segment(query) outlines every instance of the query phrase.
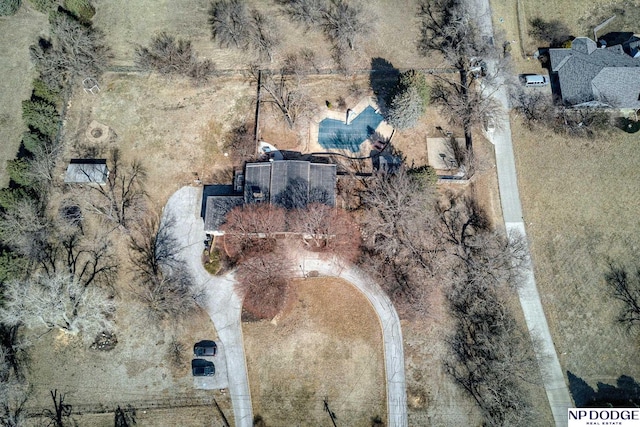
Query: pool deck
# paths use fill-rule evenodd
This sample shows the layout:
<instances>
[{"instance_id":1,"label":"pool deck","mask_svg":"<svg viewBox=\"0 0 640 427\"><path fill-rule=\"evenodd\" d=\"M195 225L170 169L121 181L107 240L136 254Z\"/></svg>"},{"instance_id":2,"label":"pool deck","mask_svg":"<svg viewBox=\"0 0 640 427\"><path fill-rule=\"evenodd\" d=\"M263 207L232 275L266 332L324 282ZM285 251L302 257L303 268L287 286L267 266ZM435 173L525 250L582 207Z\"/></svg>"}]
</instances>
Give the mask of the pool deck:
<instances>
[{"instance_id":1,"label":"pool deck","mask_svg":"<svg viewBox=\"0 0 640 427\"><path fill-rule=\"evenodd\" d=\"M349 155L368 155L373 148L370 140L365 140L360 147L360 151L355 153L350 150L327 149L320 145L318 141L319 133L319 128L320 122L326 119L331 119L344 121L346 117L346 109L340 110L324 107L311 119L309 130L309 137L306 151L311 152L323 152L330 151L343 153ZM371 106L375 111L379 113L379 107L373 98L368 97L361 99L355 106L349 107L357 116L368 107ZM384 119L375 130L385 137L390 137L392 133L393 129Z\"/></svg>"}]
</instances>

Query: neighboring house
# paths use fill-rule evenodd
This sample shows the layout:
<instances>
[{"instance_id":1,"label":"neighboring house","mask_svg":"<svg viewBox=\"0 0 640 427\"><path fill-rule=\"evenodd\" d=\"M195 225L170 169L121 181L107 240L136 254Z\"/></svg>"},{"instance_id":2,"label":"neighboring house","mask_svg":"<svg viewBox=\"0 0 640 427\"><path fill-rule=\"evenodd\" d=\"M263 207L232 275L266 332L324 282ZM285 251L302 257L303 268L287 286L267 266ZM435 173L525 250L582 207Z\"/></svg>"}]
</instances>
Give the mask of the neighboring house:
<instances>
[{"instance_id":1,"label":"neighboring house","mask_svg":"<svg viewBox=\"0 0 640 427\"><path fill-rule=\"evenodd\" d=\"M337 168L335 164L314 163L298 160L276 160L268 162L246 163L243 175L237 174L232 185L224 185L206 186L203 191L203 214L206 234L220 234L219 227L224 223L226 214L233 208L244 204L266 202L282 206L288 209L302 207L310 203L323 203L331 206L335 205Z\"/></svg>"},{"instance_id":2,"label":"neighboring house","mask_svg":"<svg viewBox=\"0 0 640 427\"><path fill-rule=\"evenodd\" d=\"M637 51L637 41L631 40L623 45L599 48L593 40L585 37L580 37L573 40L571 48L549 49L551 76L557 79L562 100L566 105L580 107L602 107L619 109L626 113L637 111L640 107L640 58L634 58L631 54Z\"/></svg>"},{"instance_id":3,"label":"neighboring house","mask_svg":"<svg viewBox=\"0 0 640 427\"><path fill-rule=\"evenodd\" d=\"M65 183L83 184L90 183L94 183L102 185L106 184L109 175L109 171L106 164L106 159L72 159L67 167L64 179Z\"/></svg>"}]
</instances>

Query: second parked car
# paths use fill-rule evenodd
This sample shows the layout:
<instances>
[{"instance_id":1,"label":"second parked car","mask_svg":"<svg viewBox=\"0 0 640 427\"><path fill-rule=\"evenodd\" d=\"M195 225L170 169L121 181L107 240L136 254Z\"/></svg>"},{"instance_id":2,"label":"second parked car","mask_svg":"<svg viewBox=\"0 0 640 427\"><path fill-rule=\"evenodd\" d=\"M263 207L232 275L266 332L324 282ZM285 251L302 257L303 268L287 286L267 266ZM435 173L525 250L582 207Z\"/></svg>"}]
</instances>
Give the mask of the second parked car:
<instances>
[{"instance_id":1,"label":"second parked car","mask_svg":"<svg viewBox=\"0 0 640 427\"><path fill-rule=\"evenodd\" d=\"M204 340L199 342L194 345L194 354L196 357L209 356L215 356L217 353L217 345L214 341L208 340Z\"/></svg>"},{"instance_id":2,"label":"second parked car","mask_svg":"<svg viewBox=\"0 0 640 427\"><path fill-rule=\"evenodd\" d=\"M214 363L203 359L192 359L192 372L193 376L211 376L215 374L215 368Z\"/></svg>"}]
</instances>

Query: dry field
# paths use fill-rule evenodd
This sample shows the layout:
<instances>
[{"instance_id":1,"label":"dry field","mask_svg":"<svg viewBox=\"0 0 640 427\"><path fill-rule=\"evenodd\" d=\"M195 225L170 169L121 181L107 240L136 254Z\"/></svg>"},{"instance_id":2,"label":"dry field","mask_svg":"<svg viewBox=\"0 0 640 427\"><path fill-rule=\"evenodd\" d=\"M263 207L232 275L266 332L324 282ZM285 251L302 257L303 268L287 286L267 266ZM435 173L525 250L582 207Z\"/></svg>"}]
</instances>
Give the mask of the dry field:
<instances>
[{"instance_id":1,"label":"dry field","mask_svg":"<svg viewBox=\"0 0 640 427\"><path fill-rule=\"evenodd\" d=\"M3 77L0 81L0 92L2 99L0 107L0 188L8 185L8 177L5 172L6 161L14 158L19 148L22 132L26 130L21 117L22 111L21 102L31 96L31 80L36 77L35 68L29 59L29 46L36 43L39 36L46 36L48 32L48 23L45 16L26 7L22 7L15 16L0 17L0 73Z\"/></svg>"},{"instance_id":2,"label":"dry field","mask_svg":"<svg viewBox=\"0 0 640 427\"><path fill-rule=\"evenodd\" d=\"M136 408L164 405L180 406L205 401L214 394L222 407L231 415L229 398L210 391L194 389L190 368L194 343L203 339L216 339L217 335L214 327L206 312L201 311L178 322L163 324L150 324L146 317L141 317L142 308L124 293L119 304L116 319L118 344L109 352L90 349L79 339L54 331L43 334L38 330L28 331L27 339L30 344L29 350L30 358L27 364L27 380L33 387L31 397L28 403L30 410L38 412L46 408L53 409L49 391L55 389L66 394L65 402L75 406L74 412L89 413L96 411L101 407L114 408L119 405L124 408L129 404ZM181 368L173 367L168 356L171 342L174 337L183 345ZM196 421L201 424L220 419L214 407L200 409ZM171 425L168 418L164 425Z\"/></svg>"},{"instance_id":3,"label":"dry field","mask_svg":"<svg viewBox=\"0 0 640 427\"><path fill-rule=\"evenodd\" d=\"M218 168L229 166L219 149L225 134L230 128L253 114L252 102L256 91L245 82L234 79L217 80L208 86L195 87L187 80L178 79L170 80L152 75L132 74L106 74L101 81L102 90L97 96L76 91L69 108L65 125L66 159L90 155L95 157L106 156L110 148L117 147L121 150L124 159L140 159L148 172L147 192L156 208L161 208L172 193L182 186L191 183L198 177L209 181ZM96 147L87 140L86 132L93 120L106 125L116 134L111 140L98 146L98 153L94 152ZM60 164L61 175L66 164Z\"/></svg>"},{"instance_id":4,"label":"dry field","mask_svg":"<svg viewBox=\"0 0 640 427\"><path fill-rule=\"evenodd\" d=\"M129 65L133 63L133 52L136 44L147 44L154 35L162 31L192 40L194 47L200 54L213 60L220 69L239 69L258 59L250 53L234 49L221 49L212 41L208 20L209 0L149 0L143 1L112 0L99 2L94 20L95 26L105 31L108 43L114 51L114 65ZM370 25L371 33L365 39L355 65L359 68L369 68L370 58L384 57L397 66L408 67L434 66L416 54L415 41L418 35L416 0L384 0L374 2L364 2L367 16L378 25ZM333 67L329 43L318 31L308 31L290 22L274 0L248 0L249 4L259 9L274 20L282 39L274 63L268 66L276 66L283 57L306 47L314 50L318 65L322 68Z\"/></svg>"},{"instance_id":5,"label":"dry field","mask_svg":"<svg viewBox=\"0 0 640 427\"><path fill-rule=\"evenodd\" d=\"M266 321L242 323L254 414L262 416L268 426L303 425L331 425L331 420L323 408L323 398L327 397L331 408L341 425L369 427L373 418L377 416L386 422L386 402L384 364L381 327L378 318L370 304L356 288L341 279L327 278L308 279L295 282L296 299L288 310L279 316L276 323Z\"/></svg>"},{"instance_id":6,"label":"dry field","mask_svg":"<svg viewBox=\"0 0 640 427\"><path fill-rule=\"evenodd\" d=\"M543 131L529 132L514 119L513 128L516 163L526 225L530 239L537 281L562 366L593 386L598 382L613 384L621 374L640 379L640 364L637 357L640 342L637 335L627 334L615 321L620 306L607 295L604 279L608 259L621 262L634 268L638 266L637 252L640 245L638 214L640 207L638 182L640 157L637 144L638 136L617 130L611 134L592 141L565 139Z\"/></svg>"}]
</instances>

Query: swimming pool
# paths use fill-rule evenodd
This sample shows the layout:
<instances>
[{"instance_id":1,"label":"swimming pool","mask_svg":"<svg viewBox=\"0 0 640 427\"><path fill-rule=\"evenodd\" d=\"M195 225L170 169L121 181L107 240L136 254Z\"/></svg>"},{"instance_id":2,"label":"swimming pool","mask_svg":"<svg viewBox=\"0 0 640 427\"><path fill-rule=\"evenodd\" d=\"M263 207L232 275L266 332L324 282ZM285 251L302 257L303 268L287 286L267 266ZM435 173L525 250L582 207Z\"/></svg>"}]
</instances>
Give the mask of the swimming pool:
<instances>
[{"instance_id":1,"label":"swimming pool","mask_svg":"<svg viewBox=\"0 0 640 427\"><path fill-rule=\"evenodd\" d=\"M327 118L323 120L319 123L318 142L324 149L336 149L349 150L353 152L358 152L362 143L370 137L383 120L383 117L372 108L374 107L368 106L352 120L350 125L346 125L344 121Z\"/></svg>"}]
</instances>

